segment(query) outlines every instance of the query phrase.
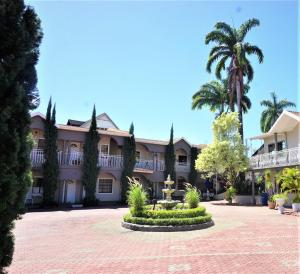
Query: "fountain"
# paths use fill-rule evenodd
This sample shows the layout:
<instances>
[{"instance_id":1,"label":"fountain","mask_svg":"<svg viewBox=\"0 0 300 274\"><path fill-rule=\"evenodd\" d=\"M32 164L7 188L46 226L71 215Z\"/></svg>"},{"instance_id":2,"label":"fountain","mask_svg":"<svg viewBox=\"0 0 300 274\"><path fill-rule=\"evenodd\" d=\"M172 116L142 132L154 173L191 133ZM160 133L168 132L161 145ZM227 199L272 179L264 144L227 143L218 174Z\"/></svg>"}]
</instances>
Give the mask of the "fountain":
<instances>
[{"instance_id":1,"label":"fountain","mask_svg":"<svg viewBox=\"0 0 300 274\"><path fill-rule=\"evenodd\" d=\"M171 194L175 192L175 189L171 189L173 188L171 187L174 183L174 181L172 181L169 174L166 181L164 182L167 187L167 188L162 189L162 192L166 194L166 199L157 201L159 202L157 203L162 205L161 206L165 209L171 209L175 207L181 201L176 200L172 200Z\"/></svg>"}]
</instances>

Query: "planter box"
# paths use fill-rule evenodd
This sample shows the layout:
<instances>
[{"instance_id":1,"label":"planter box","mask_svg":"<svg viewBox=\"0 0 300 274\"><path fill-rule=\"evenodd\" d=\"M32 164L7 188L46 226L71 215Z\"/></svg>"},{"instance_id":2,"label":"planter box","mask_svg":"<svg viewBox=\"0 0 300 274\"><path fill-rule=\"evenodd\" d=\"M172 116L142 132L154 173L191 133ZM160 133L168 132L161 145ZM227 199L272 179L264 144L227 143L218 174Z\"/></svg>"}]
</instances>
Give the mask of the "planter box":
<instances>
[{"instance_id":1,"label":"planter box","mask_svg":"<svg viewBox=\"0 0 300 274\"><path fill-rule=\"evenodd\" d=\"M233 202L241 205L248 205L253 204L252 197L252 195L235 195L234 200L233 198ZM261 203L261 197L260 195L256 195L255 198L256 204L260 205Z\"/></svg>"}]
</instances>

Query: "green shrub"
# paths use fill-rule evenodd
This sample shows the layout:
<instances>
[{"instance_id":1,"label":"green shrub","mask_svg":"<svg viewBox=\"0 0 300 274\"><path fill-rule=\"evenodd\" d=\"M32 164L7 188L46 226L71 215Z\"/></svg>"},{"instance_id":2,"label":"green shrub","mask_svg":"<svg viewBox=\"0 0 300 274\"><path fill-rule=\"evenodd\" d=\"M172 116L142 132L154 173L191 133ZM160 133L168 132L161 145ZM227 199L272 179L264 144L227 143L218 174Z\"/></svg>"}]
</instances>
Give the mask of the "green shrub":
<instances>
[{"instance_id":1,"label":"green shrub","mask_svg":"<svg viewBox=\"0 0 300 274\"><path fill-rule=\"evenodd\" d=\"M236 189L232 186L231 186L227 188L225 195L225 199L231 203L232 201L232 200L236 194Z\"/></svg>"},{"instance_id":2,"label":"green shrub","mask_svg":"<svg viewBox=\"0 0 300 274\"><path fill-rule=\"evenodd\" d=\"M204 216L200 216L192 218L176 218L158 219L148 218L138 217L134 217L130 214L128 214L124 216L124 221L130 223L145 225L169 226L170 226L191 225L205 223L211 221L211 215L209 214L205 214Z\"/></svg>"},{"instance_id":3,"label":"green shrub","mask_svg":"<svg viewBox=\"0 0 300 274\"><path fill-rule=\"evenodd\" d=\"M159 219L178 218L192 218L196 217L203 216L205 215L206 209L203 207L196 207L198 208L189 209L161 210L145 210L143 213L143 217L148 218Z\"/></svg>"},{"instance_id":4,"label":"green shrub","mask_svg":"<svg viewBox=\"0 0 300 274\"><path fill-rule=\"evenodd\" d=\"M190 184L186 184L185 201L190 209L195 208L197 208L200 201L200 195L196 187L194 187Z\"/></svg>"},{"instance_id":5,"label":"green shrub","mask_svg":"<svg viewBox=\"0 0 300 274\"><path fill-rule=\"evenodd\" d=\"M132 216L141 216L143 215L144 207L147 201L147 194L144 190L141 184L137 181L128 177L129 183L129 189L127 194L127 198L128 204L129 205Z\"/></svg>"}]
</instances>

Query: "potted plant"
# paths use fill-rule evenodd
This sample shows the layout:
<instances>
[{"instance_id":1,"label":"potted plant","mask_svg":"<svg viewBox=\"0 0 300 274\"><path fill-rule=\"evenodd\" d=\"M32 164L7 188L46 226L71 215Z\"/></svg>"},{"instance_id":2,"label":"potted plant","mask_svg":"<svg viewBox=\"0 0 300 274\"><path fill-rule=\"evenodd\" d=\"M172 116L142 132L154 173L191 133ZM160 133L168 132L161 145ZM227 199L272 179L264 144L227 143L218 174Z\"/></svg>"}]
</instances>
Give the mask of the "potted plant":
<instances>
[{"instance_id":1,"label":"potted plant","mask_svg":"<svg viewBox=\"0 0 300 274\"><path fill-rule=\"evenodd\" d=\"M269 195L268 202L268 208L271 209L275 209L276 203L274 197L274 195Z\"/></svg>"},{"instance_id":2,"label":"potted plant","mask_svg":"<svg viewBox=\"0 0 300 274\"><path fill-rule=\"evenodd\" d=\"M281 188L283 192L287 195L287 194L292 193L295 195L292 204L293 211L300 211L300 171L296 168L285 168L282 173L280 177L281 181Z\"/></svg>"},{"instance_id":3,"label":"potted plant","mask_svg":"<svg viewBox=\"0 0 300 274\"><path fill-rule=\"evenodd\" d=\"M273 199L277 202L276 203L278 210L279 213L282 214L284 213L284 204L287 198L286 194L284 193L279 193L281 194L277 194L273 195Z\"/></svg>"},{"instance_id":4,"label":"potted plant","mask_svg":"<svg viewBox=\"0 0 300 274\"><path fill-rule=\"evenodd\" d=\"M232 186L229 186L231 187L228 187L225 194L225 199L230 203L228 204L232 204L232 201L236 193L236 189Z\"/></svg>"}]
</instances>

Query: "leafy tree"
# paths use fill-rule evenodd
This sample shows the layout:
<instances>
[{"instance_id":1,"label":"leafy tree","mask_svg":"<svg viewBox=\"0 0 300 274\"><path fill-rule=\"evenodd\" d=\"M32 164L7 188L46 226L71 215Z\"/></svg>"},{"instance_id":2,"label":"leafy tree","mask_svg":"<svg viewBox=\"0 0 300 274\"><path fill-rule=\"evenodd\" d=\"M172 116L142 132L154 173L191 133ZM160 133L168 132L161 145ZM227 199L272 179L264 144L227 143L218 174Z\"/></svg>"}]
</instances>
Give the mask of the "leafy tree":
<instances>
[{"instance_id":1,"label":"leafy tree","mask_svg":"<svg viewBox=\"0 0 300 274\"><path fill-rule=\"evenodd\" d=\"M247 76L248 83L253 80L254 71L248 56L253 55L257 55L259 63L262 63L264 58L263 54L260 48L245 41L247 33L254 27L259 26L260 23L258 19L253 18L248 20L237 29L224 22L218 22L215 26L214 30L207 34L205 41L205 43L215 42L217 45L212 48L210 52L207 64L207 71L211 73L211 68L212 64L217 62L215 74L218 79L221 79L221 71L227 69L228 75L228 88L230 92L230 101L231 109L233 112L234 100L234 93L236 93L239 118L241 124L240 131L241 137L243 141L243 131L242 108L241 102L244 91L244 76ZM229 63L229 66L225 66Z\"/></svg>"},{"instance_id":2,"label":"leafy tree","mask_svg":"<svg viewBox=\"0 0 300 274\"><path fill-rule=\"evenodd\" d=\"M216 118L220 116L223 112L228 112L230 105L230 97L228 91L228 87L227 80L222 80L218 81L212 81L203 85L192 97L192 109L201 109L206 106L209 107L210 111L215 112L217 111ZM242 102L241 102L243 113L246 113L251 107L251 102L247 94L250 88L247 84L244 87L244 92L242 96ZM237 96L234 96L234 101L237 105ZM234 112L234 106L231 106L231 108Z\"/></svg>"},{"instance_id":3,"label":"leafy tree","mask_svg":"<svg viewBox=\"0 0 300 274\"><path fill-rule=\"evenodd\" d=\"M121 178L121 187L122 185L121 198L122 202L125 203L126 201L126 197L129 186L129 183L128 178L132 178L134 168L136 163L136 146L134 132L134 127L133 122L130 126L129 132L130 136L124 138L124 144L122 149L123 161L123 168Z\"/></svg>"},{"instance_id":4,"label":"leafy tree","mask_svg":"<svg viewBox=\"0 0 300 274\"><path fill-rule=\"evenodd\" d=\"M176 181L175 162L176 159L174 147L173 138L174 131L173 130L173 124L170 131L170 137L168 145L166 146L165 153L165 179L170 173L171 180Z\"/></svg>"},{"instance_id":5,"label":"leafy tree","mask_svg":"<svg viewBox=\"0 0 300 274\"><path fill-rule=\"evenodd\" d=\"M285 99L278 101L277 97L274 91L271 94L271 100L265 100L261 101L261 105L266 107L266 109L262 112L260 122L260 124L262 132L266 132L269 131L272 126L281 114L283 110L289 107L297 107L294 103L289 101Z\"/></svg>"},{"instance_id":6,"label":"leafy tree","mask_svg":"<svg viewBox=\"0 0 300 274\"><path fill-rule=\"evenodd\" d=\"M97 205L98 202L95 195L96 190L96 186L98 175L100 171L98 164L99 152L98 148L98 144L100 140L100 136L97 130L96 113L95 105L92 114L91 122L89 130L86 134L83 155L83 170L82 181L85 191L84 206L92 206Z\"/></svg>"},{"instance_id":7,"label":"leafy tree","mask_svg":"<svg viewBox=\"0 0 300 274\"><path fill-rule=\"evenodd\" d=\"M217 173L225 177L230 185L234 185L239 174L247 168L248 164L246 153L246 149L242 142L239 132L239 128L240 126L237 112L231 112L227 114L224 113L213 122L213 143L204 148L196 161L196 168L198 171L206 173L209 178Z\"/></svg>"},{"instance_id":8,"label":"leafy tree","mask_svg":"<svg viewBox=\"0 0 300 274\"><path fill-rule=\"evenodd\" d=\"M0 226L0 272L3 272L5 267L11 264L14 248L14 239L12 231L14 224L14 220L18 218L24 211L24 203L25 197L28 187L31 183L30 158L31 143L29 138L31 121L29 110L33 109L37 106L39 99L36 87L37 81L37 77L35 66L38 60L39 52L39 46L42 38L42 34L40 26L40 21L32 8L25 5L23 1L9 0L2 0L0 7L0 108Z\"/></svg>"},{"instance_id":9,"label":"leafy tree","mask_svg":"<svg viewBox=\"0 0 300 274\"><path fill-rule=\"evenodd\" d=\"M55 104L52 110L52 103L50 98L48 105L44 127L44 136L45 140L44 157L45 161L43 165L43 202L45 206L47 206L55 204L55 192L57 188L59 172L59 167L57 149L57 138L56 117L56 111Z\"/></svg>"},{"instance_id":10,"label":"leafy tree","mask_svg":"<svg viewBox=\"0 0 300 274\"><path fill-rule=\"evenodd\" d=\"M191 159L190 168L189 179L189 183L193 186L197 185L196 184L197 176L197 171L195 167L195 163L197 158L198 153L198 149L196 147L192 147L191 150Z\"/></svg>"}]
</instances>

